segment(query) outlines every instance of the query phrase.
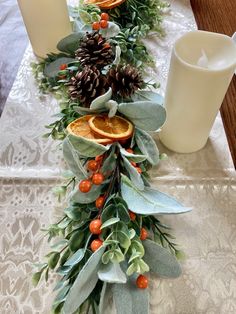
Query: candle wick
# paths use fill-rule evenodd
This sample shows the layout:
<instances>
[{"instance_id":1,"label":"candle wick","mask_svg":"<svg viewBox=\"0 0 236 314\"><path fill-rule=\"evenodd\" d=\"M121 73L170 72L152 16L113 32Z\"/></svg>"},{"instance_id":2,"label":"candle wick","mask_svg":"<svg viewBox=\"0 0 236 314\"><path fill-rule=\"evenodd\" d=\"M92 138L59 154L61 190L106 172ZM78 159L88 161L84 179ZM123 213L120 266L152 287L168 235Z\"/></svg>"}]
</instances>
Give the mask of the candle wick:
<instances>
[{"instance_id":1,"label":"candle wick","mask_svg":"<svg viewBox=\"0 0 236 314\"><path fill-rule=\"evenodd\" d=\"M201 55L197 62L197 65L204 68L208 68L208 64L209 64L208 58L205 51L203 50L205 49L201 49Z\"/></svg>"}]
</instances>

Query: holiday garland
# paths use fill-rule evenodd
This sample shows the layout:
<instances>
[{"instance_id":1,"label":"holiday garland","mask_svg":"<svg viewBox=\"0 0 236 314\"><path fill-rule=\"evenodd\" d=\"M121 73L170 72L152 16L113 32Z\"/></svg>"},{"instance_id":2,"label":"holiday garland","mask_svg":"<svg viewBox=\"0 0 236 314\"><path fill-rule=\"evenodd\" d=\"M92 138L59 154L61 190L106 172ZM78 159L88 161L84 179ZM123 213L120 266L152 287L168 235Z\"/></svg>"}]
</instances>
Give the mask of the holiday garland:
<instances>
[{"instance_id":1,"label":"holiday garland","mask_svg":"<svg viewBox=\"0 0 236 314\"><path fill-rule=\"evenodd\" d=\"M79 8L70 9L74 18L75 32L58 43L59 54L51 54L42 62L33 66L36 77L43 91L50 90L59 98L61 111L58 120L46 127L51 131L44 136L62 140L63 155L69 169L65 174L65 183L53 190L60 200L65 196L68 205L64 210L64 215L58 223L50 225L46 231L50 241L54 239L52 250L46 257L46 263L36 265L38 269L33 278L34 285L38 283L44 273L47 282L50 269L55 271L61 277L54 290L58 292L51 309L53 313L104 313L111 293L118 314L129 313L149 313L148 286L148 278L145 273L149 272L165 277L174 278L180 275L181 269L177 260L182 254L174 242L168 226L164 225L156 215L165 214L178 214L189 210L171 197L150 187L148 171L153 166L157 165L164 156L159 154L156 144L148 132L159 130L165 121L166 116L162 97L155 92L149 90L150 83L146 83L137 67L137 54L133 54L131 59L122 46L122 28L126 28L126 34L141 31L146 13L142 8L146 5L150 11L162 6L159 1L148 1L142 4L135 0L127 0L117 7L122 1L102 1L101 6L110 12L113 22L109 21L108 12L101 13L97 6L82 3ZM160 18L150 14L150 21L146 33L155 26L160 27ZM124 7L129 13L132 9L135 14L124 14ZM123 43L127 48L127 41Z\"/></svg>"}]
</instances>

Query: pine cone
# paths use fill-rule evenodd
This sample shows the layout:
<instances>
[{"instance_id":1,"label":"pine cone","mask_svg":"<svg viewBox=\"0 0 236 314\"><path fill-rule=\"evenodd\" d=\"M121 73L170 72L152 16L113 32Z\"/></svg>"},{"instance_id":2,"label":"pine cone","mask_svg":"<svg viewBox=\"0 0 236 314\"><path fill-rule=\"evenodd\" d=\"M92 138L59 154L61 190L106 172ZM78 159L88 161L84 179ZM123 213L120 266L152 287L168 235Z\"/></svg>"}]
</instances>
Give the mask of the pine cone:
<instances>
[{"instance_id":1,"label":"pine cone","mask_svg":"<svg viewBox=\"0 0 236 314\"><path fill-rule=\"evenodd\" d=\"M114 59L114 54L110 45L98 32L93 32L95 33L87 33L85 37L80 43L80 47L75 53L76 56L83 66L88 65L94 65L99 68L101 68L109 64L111 64Z\"/></svg>"},{"instance_id":2,"label":"pine cone","mask_svg":"<svg viewBox=\"0 0 236 314\"><path fill-rule=\"evenodd\" d=\"M113 93L113 94L118 95L124 98L128 98L138 89L142 88L143 83L144 83L142 78L141 75L136 68L132 67L129 65L119 65L119 66L111 68L108 73L107 77L109 86L111 86Z\"/></svg>"},{"instance_id":3,"label":"pine cone","mask_svg":"<svg viewBox=\"0 0 236 314\"><path fill-rule=\"evenodd\" d=\"M108 89L107 80L106 76L100 73L100 71L95 67L84 66L86 67L80 72L78 72L75 76L71 78L69 84L68 82L70 98L73 100L79 100L82 106L89 107L92 101L99 96L103 95Z\"/></svg>"}]
</instances>

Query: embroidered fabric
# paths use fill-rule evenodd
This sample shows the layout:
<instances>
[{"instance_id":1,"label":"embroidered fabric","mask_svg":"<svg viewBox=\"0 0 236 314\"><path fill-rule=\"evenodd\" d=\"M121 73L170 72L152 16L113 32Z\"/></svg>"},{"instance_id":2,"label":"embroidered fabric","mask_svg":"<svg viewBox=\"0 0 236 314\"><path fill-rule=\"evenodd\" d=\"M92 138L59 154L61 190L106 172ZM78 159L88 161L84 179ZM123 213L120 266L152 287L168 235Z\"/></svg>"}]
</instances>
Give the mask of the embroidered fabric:
<instances>
[{"instance_id":1,"label":"embroidered fabric","mask_svg":"<svg viewBox=\"0 0 236 314\"><path fill-rule=\"evenodd\" d=\"M40 230L48 225L49 221L56 221L62 210L51 193L51 189L60 179L60 172L65 166L57 143L40 137L45 133L44 126L55 119L51 116L59 111L57 102L52 96L40 94L31 72L30 63L36 60L29 46L25 54L18 74L0 121L0 224L1 228L0 239L0 314L49 314L53 295L52 289L55 275L50 276L48 283L42 281L36 289L31 286L32 263L37 262L42 259L48 248ZM223 314L236 313L236 279L235 264L236 242L236 219L235 215L236 199L236 179L220 115L216 120L208 142L204 149L194 154L183 155L170 152L159 143L158 135L154 135L160 150L168 154L170 158L152 170L152 184L161 190L174 196L186 205L192 207L192 212L183 215L162 217L163 221L171 225L178 242L186 254L186 260L182 262L183 274L180 278L175 280L151 278L150 294L151 314ZM175 40L184 33L196 28L189 0L172 0L171 9L166 14L163 25L167 35L160 39L156 34L152 34L147 41L156 63L156 69L149 71L149 76L161 83L161 93L164 93L169 64L171 49ZM108 313L114 313L109 308Z\"/></svg>"}]
</instances>

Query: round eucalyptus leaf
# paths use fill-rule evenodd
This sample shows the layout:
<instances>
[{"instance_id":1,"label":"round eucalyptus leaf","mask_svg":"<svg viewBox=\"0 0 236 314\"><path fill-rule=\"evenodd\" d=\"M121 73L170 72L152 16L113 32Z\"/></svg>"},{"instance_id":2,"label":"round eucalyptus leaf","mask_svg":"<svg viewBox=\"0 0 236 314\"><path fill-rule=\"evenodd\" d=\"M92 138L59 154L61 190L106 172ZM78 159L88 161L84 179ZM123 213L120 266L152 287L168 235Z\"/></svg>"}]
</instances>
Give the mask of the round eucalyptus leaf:
<instances>
[{"instance_id":1,"label":"round eucalyptus leaf","mask_svg":"<svg viewBox=\"0 0 236 314\"><path fill-rule=\"evenodd\" d=\"M57 77L58 73L60 70L60 66L63 64L67 64L76 60L72 58L62 57L63 58L59 58L52 62L46 65L44 69L44 75L49 78L53 78Z\"/></svg>"}]
</instances>

